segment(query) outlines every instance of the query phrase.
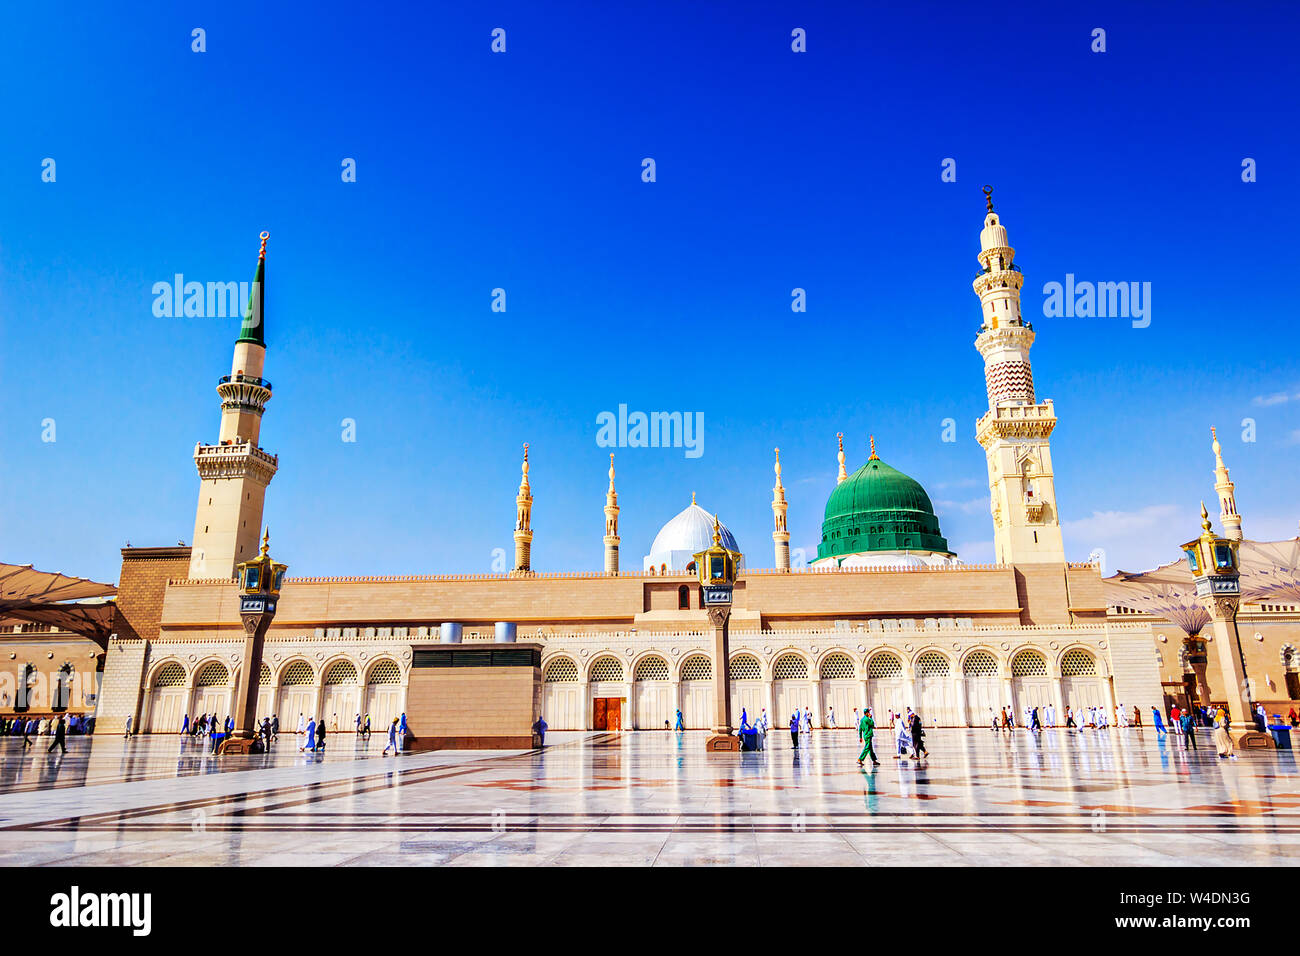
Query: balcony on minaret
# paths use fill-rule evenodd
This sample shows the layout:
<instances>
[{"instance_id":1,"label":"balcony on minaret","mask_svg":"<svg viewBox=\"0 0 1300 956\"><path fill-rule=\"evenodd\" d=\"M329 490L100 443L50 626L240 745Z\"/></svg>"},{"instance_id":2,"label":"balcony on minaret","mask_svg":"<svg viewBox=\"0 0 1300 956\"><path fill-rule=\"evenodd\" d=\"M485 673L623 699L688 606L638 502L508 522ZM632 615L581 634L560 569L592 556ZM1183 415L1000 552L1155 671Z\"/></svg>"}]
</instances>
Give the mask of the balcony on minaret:
<instances>
[{"instance_id":1,"label":"balcony on minaret","mask_svg":"<svg viewBox=\"0 0 1300 956\"><path fill-rule=\"evenodd\" d=\"M1009 438L1048 437L1057 422L1052 401L1048 400L1038 404L998 406L985 413L976 423L976 438L982 445L989 438Z\"/></svg>"},{"instance_id":2,"label":"balcony on minaret","mask_svg":"<svg viewBox=\"0 0 1300 956\"><path fill-rule=\"evenodd\" d=\"M1027 518L1032 521L1039 521L1043 518L1044 505L1044 501L1040 498L1036 496L1032 488L1024 492L1024 505Z\"/></svg>"},{"instance_id":3,"label":"balcony on minaret","mask_svg":"<svg viewBox=\"0 0 1300 956\"><path fill-rule=\"evenodd\" d=\"M267 484L278 469L278 456L271 454L249 441L209 445L196 443L194 458L200 478L231 478L255 475L263 479L263 484Z\"/></svg>"},{"instance_id":4,"label":"balcony on minaret","mask_svg":"<svg viewBox=\"0 0 1300 956\"><path fill-rule=\"evenodd\" d=\"M264 411L266 403L272 395L272 387L270 382L261 378L240 373L221 377L216 389L222 400L222 409L252 410L260 415Z\"/></svg>"}]
</instances>

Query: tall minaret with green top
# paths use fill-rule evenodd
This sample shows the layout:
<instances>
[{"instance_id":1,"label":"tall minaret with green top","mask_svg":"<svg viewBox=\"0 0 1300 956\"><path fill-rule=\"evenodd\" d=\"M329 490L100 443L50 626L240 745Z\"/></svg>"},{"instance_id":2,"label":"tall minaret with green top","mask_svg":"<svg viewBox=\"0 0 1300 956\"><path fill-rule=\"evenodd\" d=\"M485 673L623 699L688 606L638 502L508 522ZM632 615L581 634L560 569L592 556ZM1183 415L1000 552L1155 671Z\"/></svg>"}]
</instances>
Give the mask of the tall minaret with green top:
<instances>
[{"instance_id":1,"label":"tall minaret with green top","mask_svg":"<svg viewBox=\"0 0 1300 956\"><path fill-rule=\"evenodd\" d=\"M272 394L270 383L263 378L265 357L264 286L267 233L262 232L258 262L248 308L235 344L231 373L220 380L216 389L221 401L221 419L218 443L213 445L195 444L194 460L201 479L189 573L189 578L225 578L233 575L236 563L252 559L258 552L257 543L262 523L265 492L278 467L278 457L263 450L258 444L262 414Z\"/></svg>"}]
</instances>

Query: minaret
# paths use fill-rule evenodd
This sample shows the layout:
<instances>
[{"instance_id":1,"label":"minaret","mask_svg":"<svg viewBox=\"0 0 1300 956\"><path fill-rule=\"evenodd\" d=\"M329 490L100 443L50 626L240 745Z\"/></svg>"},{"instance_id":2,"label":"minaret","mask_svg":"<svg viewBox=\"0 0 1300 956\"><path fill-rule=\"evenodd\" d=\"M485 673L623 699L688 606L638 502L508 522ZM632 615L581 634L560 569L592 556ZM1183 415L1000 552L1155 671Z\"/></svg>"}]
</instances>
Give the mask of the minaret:
<instances>
[{"instance_id":1,"label":"minaret","mask_svg":"<svg viewBox=\"0 0 1300 956\"><path fill-rule=\"evenodd\" d=\"M771 507L774 513L774 527L773 538L775 549L775 567L779 570L789 570L790 564L789 534L787 528L787 511L788 507L781 478L781 466L779 458L779 448L776 448L774 469L775 475L774 495Z\"/></svg>"},{"instance_id":2,"label":"minaret","mask_svg":"<svg viewBox=\"0 0 1300 956\"><path fill-rule=\"evenodd\" d=\"M258 552L258 532L261 528L265 490L278 468L278 457L262 450L258 445L261 419L266 403L272 395L271 384L262 378L266 349L264 334L264 279L267 233L262 231L258 262L248 310L236 341L230 375L220 379L216 389L221 399L219 442L214 445L195 444L194 459L201 480L189 572L189 578L225 578L233 575L237 563L252 559Z\"/></svg>"},{"instance_id":3,"label":"minaret","mask_svg":"<svg viewBox=\"0 0 1300 956\"><path fill-rule=\"evenodd\" d=\"M517 496L517 521L514 533L515 549L515 573L529 573L531 569L531 543L532 539L531 522L532 497L529 482L528 443L523 444L524 452L521 481Z\"/></svg>"},{"instance_id":4,"label":"minaret","mask_svg":"<svg viewBox=\"0 0 1300 956\"><path fill-rule=\"evenodd\" d=\"M606 520L604 561L606 574L615 575L619 573L619 544L618 521L619 509L615 484L614 454L610 452L609 482L604 510Z\"/></svg>"},{"instance_id":5,"label":"minaret","mask_svg":"<svg viewBox=\"0 0 1300 956\"><path fill-rule=\"evenodd\" d=\"M845 462L845 455L843 447L843 433L837 433L838 445L838 465L837 484L841 483L847 479L847 474Z\"/></svg>"},{"instance_id":6,"label":"minaret","mask_svg":"<svg viewBox=\"0 0 1300 956\"><path fill-rule=\"evenodd\" d=\"M998 564L1064 563L1064 552L1055 495L1049 438L1056 423L1052 401L1036 402L1029 353L1035 336L1031 326L1021 319L1020 294L1023 280L1005 229L993 209L991 185L983 187L988 209L980 236L981 250L977 257L983 270L972 285L981 302L983 321L975 345L984 358L989 410L976 424L976 437L986 453Z\"/></svg>"},{"instance_id":7,"label":"minaret","mask_svg":"<svg viewBox=\"0 0 1300 956\"><path fill-rule=\"evenodd\" d=\"M1243 539L1243 533L1241 527L1242 519L1238 512L1235 500L1235 487L1229 476L1229 472L1222 458L1221 445L1217 437L1216 429L1212 426L1212 445L1216 460L1215 476L1216 478L1215 489L1219 496L1221 508L1221 523L1224 529L1224 536L1229 539L1239 541Z\"/></svg>"}]
</instances>

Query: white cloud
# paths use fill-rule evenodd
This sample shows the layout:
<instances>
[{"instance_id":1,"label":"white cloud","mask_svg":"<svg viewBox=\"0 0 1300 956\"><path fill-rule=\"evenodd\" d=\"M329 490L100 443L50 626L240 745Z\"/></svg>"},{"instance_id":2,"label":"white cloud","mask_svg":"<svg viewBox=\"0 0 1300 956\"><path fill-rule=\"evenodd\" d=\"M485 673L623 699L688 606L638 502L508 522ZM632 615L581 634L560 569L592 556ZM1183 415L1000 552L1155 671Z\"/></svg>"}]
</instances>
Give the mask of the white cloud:
<instances>
[{"instance_id":1,"label":"white cloud","mask_svg":"<svg viewBox=\"0 0 1300 956\"><path fill-rule=\"evenodd\" d=\"M960 560L969 564L980 564L993 563L995 554L993 539L961 543L955 550Z\"/></svg>"},{"instance_id":2,"label":"white cloud","mask_svg":"<svg viewBox=\"0 0 1300 956\"><path fill-rule=\"evenodd\" d=\"M988 513L990 506L990 499L984 496L964 501L938 500L933 502L937 514L949 513L959 511L964 514L971 514Z\"/></svg>"},{"instance_id":3,"label":"white cloud","mask_svg":"<svg viewBox=\"0 0 1300 956\"><path fill-rule=\"evenodd\" d=\"M1253 404L1264 407L1272 406L1289 402L1293 397L1300 398L1300 395L1293 396L1284 391L1280 391L1272 394L1253 397Z\"/></svg>"},{"instance_id":4,"label":"white cloud","mask_svg":"<svg viewBox=\"0 0 1300 956\"><path fill-rule=\"evenodd\" d=\"M1131 571L1148 570L1181 558L1179 544L1195 536L1199 528L1199 516L1189 516L1189 510L1172 504L1154 504L1132 511L1093 512L1091 516L1062 522L1068 559L1082 561L1096 548L1105 551L1107 573L1120 569Z\"/></svg>"}]
</instances>

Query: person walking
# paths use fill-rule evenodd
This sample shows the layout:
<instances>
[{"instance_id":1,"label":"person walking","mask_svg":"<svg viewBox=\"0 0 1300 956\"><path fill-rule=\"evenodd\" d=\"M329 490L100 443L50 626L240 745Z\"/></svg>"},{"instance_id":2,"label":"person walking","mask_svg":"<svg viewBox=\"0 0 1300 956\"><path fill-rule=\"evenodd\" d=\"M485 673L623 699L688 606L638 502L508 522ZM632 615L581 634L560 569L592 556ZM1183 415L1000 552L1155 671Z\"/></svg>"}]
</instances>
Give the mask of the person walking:
<instances>
[{"instance_id":1,"label":"person walking","mask_svg":"<svg viewBox=\"0 0 1300 956\"><path fill-rule=\"evenodd\" d=\"M306 723L304 742L300 747L300 752L309 752L314 749L317 726L314 717Z\"/></svg>"},{"instance_id":2,"label":"person walking","mask_svg":"<svg viewBox=\"0 0 1300 956\"><path fill-rule=\"evenodd\" d=\"M548 727L541 714L533 726L533 732L537 735L539 743L538 744L539 749L544 749L545 744L544 741L546 731Z\"/></svg>"},{"instance_id":3,"label":"person walking","mask_svg":"<svg viewBox=\"0 0 1300 956\"><path fill-rule=\"evenodd\" d=\"M278 741L279 724L278 715L273 714L271 720L271 736L273 741Z\"/></svg>"},{"instance_id":4,"label":"person walking","mask_svg":"<svg viewBox=\"0 0 1300 956\"><path fill-rule=\"evenodd\" d=\"M1222 716L1218 716L1214 725L1213 738L1218 756L1222 759L1236 759L1234 745L1228 730L1228 723ZM1218 714L1223 716L1224 712L1221 707Z\"/></svg>"},{"instance_id":5,"label":"person walking","mask_svg":"<svg viewBox=\"0 0 1300 956\"><path fill-rule=\"evenodd\" d=\"M1036 731L1040 731L1043 729L1040 721L1038 707L1033 707L1030 714L1030 729Z\"/></svg>"},{"instance_id":6,"label":"person walking","mask_svg":"<svg viewBox=\"0 0 1300 956\"><path fill-rule=\"evenodd\" d=\"M928 758L928 751L924 744L924 733L923 723L919 715L914 713L912 716L912 724L911 728L912 736L913 754L911 759L918 760L923 753Z\"/></svg>"},{"instance_id":7,"label":"person walking","mask_svg":"<svg viewBox=\"0 0 1300 956\"><path fill-rule=\"evenodd\" d=\"M183 715L183 721L179 732L182 736L187 734L189 730L189 726L190 722L188 713Z\"/></svg>"},{"instance_id":8,"label":"person walking","mask_svg":"<svg viewBox=\"0 0 1300 956\"><path fill-rule=\"evenodd\" d=\"M54 729L54 739L52 744L47 749L47 753L52 752L56 746L61 749L61 755L66 755L67 750L66 745L66 726L61 714L57 719Z\"/></svg>"},{"instance_id":9,"label":"person walking","mask_svg":"<svg viewBox=\"0 0 1300 956\"><path fill-rule=\"evenodd\" d=\"M314 747L314 751L319 752L324 752L325 748L326 728L323 718L318 721L317 730L316 746Z\"/></svg>"},{"instance_id":10,"label":"person walking","mask_svg":"<svg viewBox=\"0 0 1300 956\"><path fill-rule=\"evenodd\" d=\"M398 747L397 737L398 733L398 722L397 718L393 718L389 727L388 734L388 742L380 756L387 756L390 749L394 750L394 757L400 754Z\"/></svg>"},{"instance_id":11,"label":"person walking","mask_svg":"<svg viewBox=\"0 0 1300 956\"><path fill-rule=\"evenodd\" d=\"M1158 709L1152 705L1152 710L1154 725L1157 733L1158 739L1164 738L1167 734L1162 717Z\"/></svg>"},{"instance_id":12,"label":"person walking","mask_svg":"<svg viewBox=\"0 0 1300 956\"><path fill-rule=\"evenodd\" d=\"M873 746L874 722L871 716L870 708L867 708L863 714L858 726L860 740L864 745L857 761L859 766L863 766L865 758L870 757L873 766L878 766L879 762L874 752Z\"/></svg>"},{"instance_id":13,"label":"person walking","mask_svg":"<svg viewBox=\"0 0 1300 956\"><path fill-rule=\"evenodd\" d=\"M834 712L833 705L828 706L827 721L827 727L831 729L836 729L836 722Z\"/></svg>"},{"instance_id":14,"label":"person walking","mask_svg":"<svg viewBox=\"0 0 1300 956\"><path fill-rule=\"evenodd\" d=\"M1195 737L1195 722L1192 712L1189 710L1182 713L1180 720L1181 722L1182 735L1184 739L1184 750L1197 749Z\"/></svg>"},{"instance_id":15,"label":"person walking","mask_svg":"<svg viewBox=\"0 0 1300 956\"><path fill-rule=\"evenodd\" d=\"M791 736L793 749L797 751L799 747L799 740L800 718L798 710L792 715L789 726Z\"/></svg>"},{"instance_id":16,"label":"person walking","mask_svg":"<svg viewBox=\"0 0 1300 956\"><path fill-rule=\"evenodd\" d=\"M681 710L677 708L675 715L674 731L684 731L684 718Z\"/></svg>"},{"instance_id":17,"label":"person walking","mask_svg":"<svg viewBox=\"0 0 1300 956\"><path fill-rule=\"evenodd\" d=\"M300 712L297 730L296 733L299 735L303 735L306 730L307 721L305 715L301 712Z\"/></svg>"},{"instance_id":18,"label":"person walking","mask_svg":"<svg viewBox=\"0 0 1300 956\"><path fill-rule=\"evenodd\" d=\"M364 718L363 729L364 739L368 742L371 736L371 718L369 713L366 713Z\"/></svg>"}]
</instances>

